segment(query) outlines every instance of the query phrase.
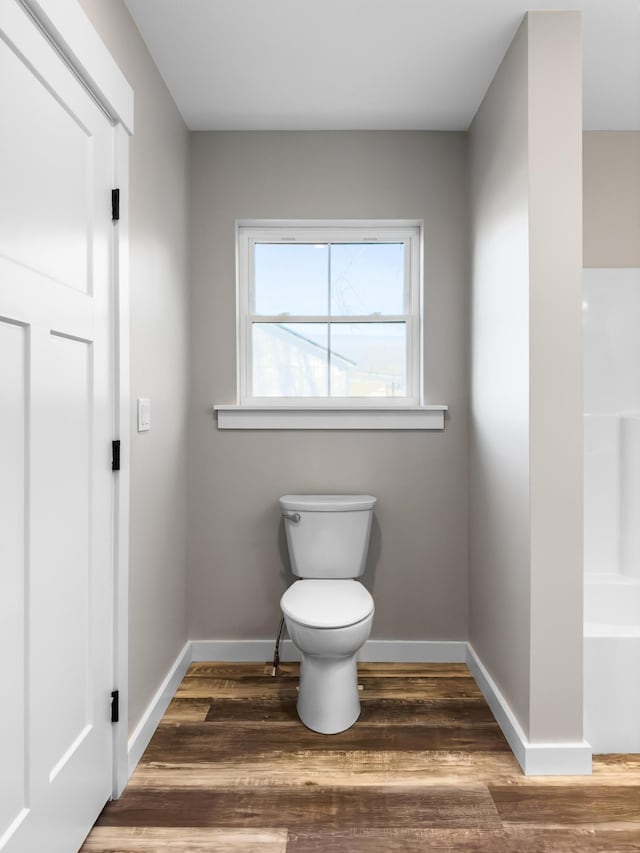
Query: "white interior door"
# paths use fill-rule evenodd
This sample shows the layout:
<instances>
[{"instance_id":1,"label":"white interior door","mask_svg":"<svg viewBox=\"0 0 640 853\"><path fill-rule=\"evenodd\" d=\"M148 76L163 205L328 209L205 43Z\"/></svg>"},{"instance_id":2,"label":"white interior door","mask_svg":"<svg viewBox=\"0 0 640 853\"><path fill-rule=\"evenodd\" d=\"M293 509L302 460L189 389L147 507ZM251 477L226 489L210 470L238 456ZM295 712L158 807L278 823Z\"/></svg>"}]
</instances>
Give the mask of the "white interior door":
<instances>
[{"instance_id":1,"label":"white interior door","mask_svg":"<svg viewBox=\"0 0 640 853\"><path fill-rule=\"evenodd\" d=\"M16 0L0 0L0 709L0 851L10 853L74 853L110 794L112 766L110 706L113 672L112 486L111 451L113 400L111 210L113 131L111 124Z\"/></svg>"}]
</instances>

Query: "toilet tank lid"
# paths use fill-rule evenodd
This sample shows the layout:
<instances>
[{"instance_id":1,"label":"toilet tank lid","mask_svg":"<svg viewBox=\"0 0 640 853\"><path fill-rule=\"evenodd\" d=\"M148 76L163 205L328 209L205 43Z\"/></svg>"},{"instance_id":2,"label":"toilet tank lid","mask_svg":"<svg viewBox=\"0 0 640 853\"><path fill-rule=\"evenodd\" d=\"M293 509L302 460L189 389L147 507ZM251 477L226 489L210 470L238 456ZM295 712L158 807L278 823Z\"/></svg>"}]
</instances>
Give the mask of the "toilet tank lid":
<instances>
[{"instance_id":1,"label":"toilet tank lid","mask_svg":"<svg viewBox=\"0 0 640 853\"><path fill-rule=\"evenodd\" d=\"M299 494L295 495L291 494L280 497L279 501L282 509L288 511L333 512L360 511L372 509L376 502L376 498L370 495L358 494Z\"/></svg>"}]
</instances>

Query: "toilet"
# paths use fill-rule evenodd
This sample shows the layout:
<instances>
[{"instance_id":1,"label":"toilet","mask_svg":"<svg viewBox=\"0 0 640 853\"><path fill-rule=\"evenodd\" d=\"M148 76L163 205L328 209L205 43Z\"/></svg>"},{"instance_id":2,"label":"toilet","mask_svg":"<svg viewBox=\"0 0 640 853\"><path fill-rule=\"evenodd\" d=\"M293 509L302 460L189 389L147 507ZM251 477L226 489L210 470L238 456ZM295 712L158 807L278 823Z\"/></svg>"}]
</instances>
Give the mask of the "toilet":
<instances>
[{"instance_id":1,"label":"toilet","mask_svg":"<svg viewBox=\"0 0 640 853\"><path fill-rule=\"evenodd\" d=\"M300 580L292 584L281 597L281 605L290 638L301 654L300 678L297 708L300 719L308 728L320 733L333 734L343 731L355 723L360 713L356 655L369 637L374 613L374 599L357 578L363 574L367 556L375 497L368 495L328 494L324 495L286 495L280 498L286 533L292 571Z\"/></svg>"}]
</instances>

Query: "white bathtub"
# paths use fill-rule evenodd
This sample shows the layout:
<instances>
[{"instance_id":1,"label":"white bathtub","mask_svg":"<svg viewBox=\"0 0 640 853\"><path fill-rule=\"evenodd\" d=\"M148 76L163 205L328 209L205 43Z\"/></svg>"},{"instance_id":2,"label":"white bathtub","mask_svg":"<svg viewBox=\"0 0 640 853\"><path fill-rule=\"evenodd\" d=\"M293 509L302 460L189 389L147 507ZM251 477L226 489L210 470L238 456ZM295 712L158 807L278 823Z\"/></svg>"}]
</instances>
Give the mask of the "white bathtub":
<instances>
[{"instance_id":1,"label":"white bathtub","mask_svg":"<svg viewBox=\"0 0 640 853\"><path fill-rule=\"evenodd\" d=\"M611 572L601 574L591 573L585 574L584 625L584 718L585 738L591 745L594 753L640 752L640 578Z\"/></svg>"}]
</instances>

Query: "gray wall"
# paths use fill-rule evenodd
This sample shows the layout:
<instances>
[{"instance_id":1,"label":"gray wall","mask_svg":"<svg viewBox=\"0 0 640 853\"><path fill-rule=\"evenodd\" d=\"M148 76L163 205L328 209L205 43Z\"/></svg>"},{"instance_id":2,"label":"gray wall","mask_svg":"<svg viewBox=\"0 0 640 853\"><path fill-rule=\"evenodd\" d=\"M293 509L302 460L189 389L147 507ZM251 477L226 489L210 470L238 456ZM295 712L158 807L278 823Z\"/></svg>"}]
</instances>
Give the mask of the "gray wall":
<instances>
[{"instance_id":1,"label":"gray wall","mask_svg":"<svg viewBox=\"0 0 640 853\"><path fill-rule=\"evenodd\" d=\"M529 227L528 204L528 27L521 26L470 128L471 239L472 243L470 476L470 613L469 638L525 729L529 721L530 619L529 491Z\"/></svg>"},{"instance_id":2,"label":"gray wall","mask_svg":"<svg viewBox=\"0 0 640 853\"><path fill-rule=\"evenodd\" d=\"M530 377L531 684L529 738L533 742L581 741L583 724L582 665L583 639L583 558L582 511L583 507L582 306L582 25L580 12L529 12L529 77Z\"/></svg>"},{"instance_id":3,"label":"gray wall","mask_svg":"<svg viewBox=\"0 0 640 853\"><path fill-rule=\"evenodd\" d=\"M467 631L467 290L468 264L466 134L456 133L382 132L270 133L254 132L194 133L191 152L193 422L191 438L191 489L189 533L189 629L191 638L273 638L279 618L279 598L287 583L277 497L288 492L363 491L379 497L366 580L376 599L376 614L372 637L400 639L465 639ZM236 402L235 338L235 218L417 218L425 220L425 372L428 401L450 404L450 415L444 432L218 431L211 413L211 404Z\"/></svg>"},{"instance_id":4,"label":"gray wall","mask_svg":"<svg viewBox=\"0 0 640 853\"><path fill-rule=\"evenodd\" d=\"M627 268L640 267L640 132L587 132L583 137L584 267L618 267Z\"/></svg>"},{"instance_id":5,"label":"gray wall","mask_svg":"<svg viewBox=\"0 0 640 853\"><path fill-rule=\"evenodd\" d=\"M582 440L581 367L581 25L578 13L530 13L518 32L470 129L472 236L472 358L470 449L470 640L509 703L531 742L580 740L582 736Z\"/></svg>"},{"instance_id":6,"label":"gray wall","mask_svg":"<svg viewBox=\"0 0 640 853\"><path fill-rule=\"evenodd\" d=\"M189 346L189 303L187 210L189 134L122 0L81 0L82 5L135 92L135 133L130 143L131 371L132 418L131 425L131 529L129 671L129 727L133 729L187 639L186 584L187 429ZM135 422L135 398L142 395L152 399L152 430L138 435Z\"/></svg>"}]
</instances>

